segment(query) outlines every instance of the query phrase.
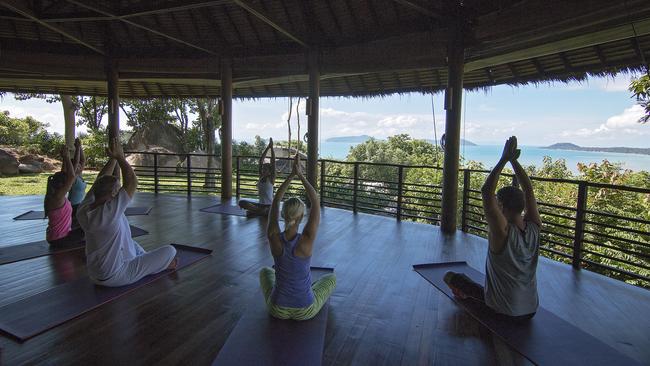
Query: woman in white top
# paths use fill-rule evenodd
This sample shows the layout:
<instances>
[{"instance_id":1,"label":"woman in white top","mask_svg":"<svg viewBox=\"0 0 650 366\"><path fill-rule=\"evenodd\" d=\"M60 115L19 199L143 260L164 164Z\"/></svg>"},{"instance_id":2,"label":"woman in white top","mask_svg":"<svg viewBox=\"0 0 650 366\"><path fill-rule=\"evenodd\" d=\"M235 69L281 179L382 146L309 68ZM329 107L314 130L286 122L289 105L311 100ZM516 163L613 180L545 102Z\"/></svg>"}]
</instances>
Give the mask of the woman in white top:
<instances>
[{"instance_id":1,"label":"woman in white top","mask_svg":"<svg viewBox=\"0 0 650 366\"><path fill-rule=\"evenodd\" d=\"M276 176L275 154L273 147L273 141L271 137L269 143L262 154L259 161L259 179L257 183L258 197L258 202L243 200L239 200L239 206L246 211L248 216L267 216L274 197L274 184ZM264 162L269 149L271 155L269 164Z\"/></svg>"}]
</instances>

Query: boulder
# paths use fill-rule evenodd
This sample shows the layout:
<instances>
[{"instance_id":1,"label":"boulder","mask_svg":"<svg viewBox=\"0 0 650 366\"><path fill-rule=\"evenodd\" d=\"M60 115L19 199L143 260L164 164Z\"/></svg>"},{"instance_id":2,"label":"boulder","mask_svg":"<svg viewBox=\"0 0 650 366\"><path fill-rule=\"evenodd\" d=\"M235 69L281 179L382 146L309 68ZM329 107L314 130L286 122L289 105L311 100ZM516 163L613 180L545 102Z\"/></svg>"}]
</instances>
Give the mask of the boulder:
<instances>
[{"instance_id":1,"label":"boulder","mask_svg":"<svg viewBox=\"0 0 650 366\"><path fill-rule=\"evenodd\" d=\"M184 153L182 142L182 135L180 131L176 126L169 124L146 124L143 128L136 130L131 136L124 150L133 151L149 151L154 148L160 147L165 149L170 152L180 153Z\"/></svg>"},{"instance_id":2,"label":"boulder","mask_svg":"<svg viewBox=\"0 0 650 366\"><path fill-rule=\"evenodd\" d=\"M19 174L19 163L17 155L10 149L0 148L0 175L15 175Z\"/></svg>"},{"instance_id":3,"label":"boulder","mask_svg":"<svg viewBox=\"0 0 650 366\"><path fill-rule=\"evenodd\" d=\"M208 157L204 151L198 150L191 153L192 154L198 154L191 157L191 168L192 172L196 171L197 172L204 172L208 167ZM220 158L215 156L213 160L213 164L211 168L216 169L220 169L221 165L221 161ZM183 168L183 171L186 171L187 161L185 157L183 157L183 160L180 166Z\"/></svg>"},{"instance_id":4,"label":"boulder","mask_svg":"<svg viewBox=\"0 0 650 366\"><path fill-rule=\"evenodd\" d=\"M37 162L33 164L19 164L18 169L21 174L36 174L41 173L44 171L43 170L40 163Z\"/></svg>"},{"instance_id":5,"label":"boulder","mask_svg":"<svg viewBox=\"0 0 650 366\"><path fill-rule=\"evenodd\" d=\"M177 168L180 163L182 158L177 155L162 155L164 154L174 154L173 152L163 147L157 146L152 146L145 151L148 153L160 153L161 155L158 155L158 167ZM126 159L136 170L140 167L147 167L154 168L154 155L152 154L134 153L136 154L129 154ZM165 170L169 172L169 169Z\"/></svg>"}]
</instances>

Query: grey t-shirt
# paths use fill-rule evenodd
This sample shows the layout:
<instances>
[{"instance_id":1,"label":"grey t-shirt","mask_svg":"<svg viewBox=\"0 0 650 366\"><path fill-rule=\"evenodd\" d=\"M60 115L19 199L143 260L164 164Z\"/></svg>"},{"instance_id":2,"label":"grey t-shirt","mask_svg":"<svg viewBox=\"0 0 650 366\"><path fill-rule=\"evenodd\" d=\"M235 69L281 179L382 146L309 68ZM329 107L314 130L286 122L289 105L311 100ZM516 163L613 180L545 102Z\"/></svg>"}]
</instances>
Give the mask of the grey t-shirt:
<instances>
[{"instance_id":1,"label":"grey t-shirt","mask_svg":"<svg viewBox=\"0 0 650 366\"><path fill-rule=\"evenodd\" d=\"M501 253L497 254L488 249L486 268L485 301L488 306L499 313L514 316L526 315L536 312L539 303L538 298L536 278L536 271L539 253L540 228L537 224L527 221L525 230L521 230L515 225L509 223L506 246Z\"/></svg>"},{"instance_id":2,"label":"grey t-shirt","mask_svg":"<svg viewBox=\"0 0 650 366\"><path fill-rule=\"evenodd\" d=\"M129 223L124 213L132 199L122 187L115 198L91 210L90 206L94 201L94 195L92 191L88 193L78 209L77 216L78 221L85 233L86 241L86 247L87 267L89 276L96 280L106 280L115 274L125 262L132 260L137 254L135 244L132 238Z\"/></svg>"}]
</instances>

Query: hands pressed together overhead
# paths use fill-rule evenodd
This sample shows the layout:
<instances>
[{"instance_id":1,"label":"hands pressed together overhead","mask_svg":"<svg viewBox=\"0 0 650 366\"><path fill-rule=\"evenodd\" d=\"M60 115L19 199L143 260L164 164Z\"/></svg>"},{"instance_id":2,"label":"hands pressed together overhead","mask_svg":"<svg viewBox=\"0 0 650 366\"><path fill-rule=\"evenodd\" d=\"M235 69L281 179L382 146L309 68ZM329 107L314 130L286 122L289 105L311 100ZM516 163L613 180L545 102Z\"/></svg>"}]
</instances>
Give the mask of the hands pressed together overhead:
<instances>
[{"instance_id":1,"label":"hands pressed together overhead","mask_svg":"<svg viewBox=\"0 0 650 366\"><path fill-rule=\"evenodd\" d=\"M516 161L519 157L521 153L520 149L517 148L517 140L516 136L511 136L505 143L501 158L503 161L512 162Z\"/></svg>"}]
</instances>

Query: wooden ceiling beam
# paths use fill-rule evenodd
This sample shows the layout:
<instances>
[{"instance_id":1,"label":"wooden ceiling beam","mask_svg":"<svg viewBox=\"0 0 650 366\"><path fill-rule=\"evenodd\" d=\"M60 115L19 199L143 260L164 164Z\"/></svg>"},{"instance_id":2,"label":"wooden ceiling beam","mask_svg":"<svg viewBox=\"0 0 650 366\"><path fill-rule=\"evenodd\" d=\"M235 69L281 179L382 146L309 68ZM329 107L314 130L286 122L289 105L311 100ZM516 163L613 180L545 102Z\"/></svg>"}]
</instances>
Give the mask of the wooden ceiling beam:
<instances>
[{"instance_id":1,"label":"wooden ceiling beam","mask_svg":"<svg viewBox=\"0 0 650 366\"><path fill-rule=\"evenodd\" d=\"M445 19L448 16L444 14L437 11L418 4L411 0L392 0L395 2L411 9L419 13L427 16L434 19L439 20Z\"/></svg>"},{"instance_id":2,"label":"wooden ceiling beam","mask_svg":"<svg viewBox=\"0 0 650 366\"><path fill-rule=\"evenodd\" d=\"M255 9L244 1L242 0L233 0L231 1L240 7L260 20L273 28L277 31L304 47L309 48L308 44L281 26L276 22L266 15Z\"/></svg>"},{"instance_id":3,"label":"wooden ceiling beam","mask_svg":"<svg viewBox=\"0 0 650 366\"><path fill-rule=\"evenodd\" d=\"M81 38L74 35L62 28L45 22L40 19L29 9L25 7L22 3L15 0L0 0L0 4L13 11L31 20L48 29L61 35L62 36L88 48L102 55L106 54L102 49L85 41Z\"/></svg>"},{"instance_id":4,"label":"wooden ceiling beam","mask_svg":"<svg viewBox=\"0 0 650 366\"><path fill-rule=\"evenodd\" d=\"M216 52L189 42L176 37L140 24L132 21L128 19L124 18L117 17L118 21L124 22L135 27L155 34L159 36L198 50L205 52L211 55L217 56L219 54ZM90 5L78 0L65 0L71 3L106 16L113 17L117 16L111 12L104 9L100 9L98 5Z\"/></svg>"}]
</instances>

